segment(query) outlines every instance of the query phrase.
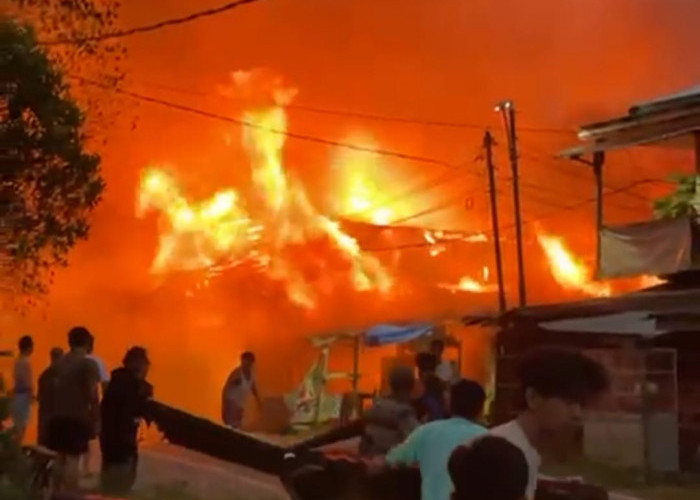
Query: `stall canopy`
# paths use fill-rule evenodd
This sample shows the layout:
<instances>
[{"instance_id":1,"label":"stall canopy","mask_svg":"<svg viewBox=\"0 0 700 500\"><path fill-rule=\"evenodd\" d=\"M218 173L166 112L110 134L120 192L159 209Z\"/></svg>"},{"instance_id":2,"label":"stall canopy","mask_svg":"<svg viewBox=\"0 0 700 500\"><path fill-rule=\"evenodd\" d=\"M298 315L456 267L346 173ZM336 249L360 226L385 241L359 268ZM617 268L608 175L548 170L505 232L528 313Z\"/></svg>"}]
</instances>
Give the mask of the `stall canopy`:
<instances>
[{"instance_id":1,"label":"stall canopy","mask_svg":"<svg viewBox=\"0 0 700 500\"><path fill-rule=\"evenodd\" d=\"M431 333L436 326L431 323L414 323L416 324L402 325L381 324L369 328L365 333L365 343L372 346L377 346L396 343L401 343L410 341Z\"/></svg>"}]
</instances>

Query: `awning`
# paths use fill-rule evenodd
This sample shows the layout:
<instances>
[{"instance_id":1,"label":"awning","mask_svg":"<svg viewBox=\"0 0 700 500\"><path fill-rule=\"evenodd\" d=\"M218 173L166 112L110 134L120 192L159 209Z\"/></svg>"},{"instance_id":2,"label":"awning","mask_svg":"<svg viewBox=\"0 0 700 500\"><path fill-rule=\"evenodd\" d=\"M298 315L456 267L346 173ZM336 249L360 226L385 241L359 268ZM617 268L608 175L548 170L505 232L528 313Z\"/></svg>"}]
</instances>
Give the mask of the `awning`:
<instances>
[{"instance_id":1,"label":"awning","mask_svg":"<svg viewBox=\"0 0 700 500\"><path fill-rule=\"evenodd\" d=\"M683 149L687 149L693 147L694 143L693 133L700 132L700 124L678 130L649 132L643 135L613 137L609 137L602 141L591 142L576 146L561 151L555 156L566 158L572 158L579 157L597 152L603 152L607 151L654 144L655 145Z\"/></svg>"},{"instance_id":2,"label":"awning","mask_svg":"<svg viewBox=\"0 0 700 500\"><path fill-rule=\"evenodd\" d=\"M641 336L649 338L661 335L668 332L659 329L655 318L651 317L649 311L634 311L584 318L565 319L538 323L544 329L556 331L611 334Z\"/></svg>"},{"instance_id":3,"label":"awning","mask_svg":"<svg viewBox=\"0 0 700 500\"><path fill-rule=\"evenodd\" d=\"M408 325L398 325L382 324L371 327L365 333L365 342L369 345L375 346L407 342L431 333L436 326L431 323L420 323Z\"/></svg>"},{"instance_id":4,"label":"awning","mask_svg":"<svg viewBox=\"0 0 700 500\"><path fill-rule=\"evenodd\" d=\"M656 144L669 147L694 148L694 134L700 132L700 86L694 88L681 93L637 104L631 107L627 115L599 122L588 124L581 127L577 137L584 143L559 152L558 157L578 157L585 154L630 147Z\"/></svg>"}]
</instances>

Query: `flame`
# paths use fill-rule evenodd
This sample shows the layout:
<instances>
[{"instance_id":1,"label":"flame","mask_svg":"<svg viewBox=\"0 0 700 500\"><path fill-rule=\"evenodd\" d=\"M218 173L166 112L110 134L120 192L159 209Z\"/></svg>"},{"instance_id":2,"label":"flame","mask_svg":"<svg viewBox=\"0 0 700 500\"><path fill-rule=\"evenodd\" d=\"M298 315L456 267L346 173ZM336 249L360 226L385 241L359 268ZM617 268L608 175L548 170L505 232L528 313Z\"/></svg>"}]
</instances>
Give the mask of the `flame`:
<instances>
[{"instance_id":1,"label":"flame","mask_svg":"<svg viewBox=\"0 0 700 500\"><path fill-rule=\"evenodd\" d=\"M379 184L389 184L389 179L385 179L388 168L377 155L366 151L348 150L341 150L336 156L333 163L333 170L336 174L337 187L334 192L339 194L334 202L337 212L348 218L360 220L379 225L389 225L392 221L406 214L406 203L396 199L392 200L387 198L387 191L379 188ZM377 148L375 143L371 138L351 136L343 140L352 144L358 144L368 148Z\"/></svg>"},{"instance_id":2,"label":"flame","mask_svg":"<svg viewBox=\"0 0 700 500\"><path fill-rule=\"evenodd\" d=\"M593 272L584 262L572 254L565 244L562 238L547 234L538 228L537 238L548 259L551 272L556 282L565 289L579 291L588 295L601 297L610 296L612 292L610 285L606 283L601 283L593 281Z\"/></svg>"},{"instance_id":3,"label":"flame","mask_svg":"<svg viewBox=\"0 0 700 500\"><path fill-rule=\"evenodd\" d=\"M488 283L490 275L490 270L487 265L482 267L482 280L480 281L468 276L461 277L457 284L440 284L439 287L446 289L454 293L459 292L485 293L497 291L497 286Z\"/></svg>"},{"instance_id":4,"label":"flame","mask_svg":"<svg viewBox=\"0 0 700 500\"><path fill-rule=\"evenodd\" d=\"M668 282L656 276L648 275L644 275L639 280L639 287L643 289L658 286Z\"/></svg>"},{"instance_id":5,"label":"flame","mask_svg":"<svg viewBox=\"0 0 700 500\"><path fill-rule=\"evenodd\" d=\"M328 270L346 270L354 290L361 291L377 290L385 294L392 286L392 279L377 259L362 252L356 240L342 231L338 223L318 212L308 199L305 189L284 168L282 154L286 138L287 118L284 107L297 91L280 87L280 82L275 78L273 87L264 87L271 98L263 101L262 107L243 113L243 120L252 125L243 129L243 141L252 163L252 186L262 202L262 208L251 217L235 189L222 189L203 201L192 201L186 197L172 175L168 174L164 168L150 167L143 172L139 192L138 215L154 210L162 215L158 250L153 263L152 272L160 273L176 270L209 269L212 275L244 261L253 263L273 280L283 282L288 297L293 303L308 308L314 307L318 298L318 287L314 286L314 277ZM261 75L255 72L247 73L238 72L233 75L234 90L241 86L241 92L250 92Z\"/></svg>"},{"instance_id":6,"label":"flame","mask_svg":"<svg viewBox=\"0 0 700 500\"><path fill-rule=\"evenodd\" d=\"M485 286L473 279L467 276L463 276L460 280L457 285L457 289L461 291L481 292L485 291Z\"/></svg>"}]
</instances>

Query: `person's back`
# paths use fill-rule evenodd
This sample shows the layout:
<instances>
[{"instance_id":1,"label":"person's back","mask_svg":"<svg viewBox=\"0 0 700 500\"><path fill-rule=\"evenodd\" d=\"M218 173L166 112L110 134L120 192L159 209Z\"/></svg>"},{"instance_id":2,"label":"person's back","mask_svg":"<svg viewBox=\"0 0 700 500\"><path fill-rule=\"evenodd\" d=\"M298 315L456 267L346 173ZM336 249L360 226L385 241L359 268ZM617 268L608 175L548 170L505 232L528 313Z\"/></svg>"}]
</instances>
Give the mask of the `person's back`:
<instances>
[{"instance_id":1,"label":"person's back","mask_svg":"<svg viewBox=\"0 0 700 500\"><path fill-rule=\"evenodd\" d=\"M100 440L102 448L112 455L129 456L136 452L137 442L138 419L145 415L145 403L152 394L152 387L144 380L139 379L133 372L124 367L113 370L110 382L105 392L101 405L101 431Z\"/></svg>"},{"instance_id":2,"label":"person's back","mask_svg":"<svg viewBox=\"0 0 700 500\"><path fill-rule=\"evenodd\" d=\"M411 404L387 397L378 399L368 411L364 414L365 430L360 443L360 454L369 456L385 454L404 439L417 427L418 423L414 410Z\"/></svg>"},{"instance_id":3,"label":"person's back","mask_svg":"<svg viewBox=\"0 0 700 500\"><path fill-rule=\"evenodd\" d=\"M38 444L49 447L48 428L49 422L55 411L55 402L56 396L55 391L57 372L56 365L63 356L63 350L59 348L52 348L50 355L51 362L49 366L42 372L38 380L37 386L38 414Z\"/></svg>"},{"instance_id":4,"label":"person's back","mask_svg":"<svg viewBox=\"0 0 700 500\"><path fill-rule=\"evenodd\" d=\"M503 438L488 435L477 438L468 444L457 447L450 456L447 467L454 487L451 500L524 500L528 481L528 465L522 452L519 448Z\"/></svg>"},{"instance_id":5,"label":"person's back","mask_svg":"<svg viewBox=\"0 0 700 500\"><path fill-rule=\"evenodd\" d=\"M92 395L93 385L100 379L95 364L84 355L71 351L64 356L56 365L55 384L56 397L54 411L55 417L69 417L89 421L93 415L95 410Z\"/></svg>"},{"instance_id":6,"label":"person's back","mask_svg":"<svg viewBox=\"0 0 700 500\"><path fill-rule=\"evenodd\" d=\"M400 443L417 427L419 423L410 399L415 382L412 368L404 366L398 366L393 369L389 375L390 395L377 399L373 405L364 415L365 429L360 442L359 451L361 455L370 456L385 454L393 447Z\"/></svg>"},{"instance_id":7,"label":"person's back","mask_svg":"<svg viewBox=\"0 0 700 500\"><path fill-rule=\"evenodd\" d=\"M423 425L415 430L404 443L392 449L387 455L387 463L393 465L405 465L418 464L421 474L421 500L450 500L452 485L447 469L448 461L454 449L461 444L467 443L477 437L487 434L486 428L474 422L482 412L485 396L484 390L478 383L467 380L460 380L451 387L451 406L452 418L434 421Z\"/></svg>"},{"instance_id":8,"label":"person's back","mask_svg":"<svg viewBox=\"0 0 700 500\"><path fill-rule=\"evenodd\" d=\"M90 331L83 327L74 327L68 333L69 352L56 365L53 412L48 427L50 448L58 453L60 466L56 468L56 486L68 492L76 492L79 486L79 468L80 456L86 453L99 416L99 376L95 363L85 357L91 337Z\"/></svg>"}]
</instances>

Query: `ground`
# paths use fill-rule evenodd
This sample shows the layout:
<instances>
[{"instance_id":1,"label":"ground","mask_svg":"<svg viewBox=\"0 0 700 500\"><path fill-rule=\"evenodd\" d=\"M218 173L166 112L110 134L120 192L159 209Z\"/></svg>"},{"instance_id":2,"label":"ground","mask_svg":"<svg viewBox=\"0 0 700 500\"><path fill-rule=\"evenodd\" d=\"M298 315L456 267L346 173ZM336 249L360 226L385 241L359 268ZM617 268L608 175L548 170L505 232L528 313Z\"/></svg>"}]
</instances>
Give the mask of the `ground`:
<instances>
[{"instance_id":1,"label":"ground","mask_svg":"<svg viewBox=\"0 0 700 500\"><path fill-rule=\"evenodd\" d=\"M250 469L221 461L193 452L162 443L151 443L142 450L138 482L134 496L135 500L289 500L278 479ZM645 486L639 474L633 471L622 471L599 466L583 461L579 461L568 465L550 468L547 473L559 476L578 476L594 483L604 485L612 491L611 500L700 500L700 484Z\"/></svg>"},{"instance_id":2,"label":"ground","mask_svg":"<svg viewBox=\"0 0 700 500\"><path fill-rule=\"evenodd\" d=\"M669 481L645 484L641 471L635 470L622 470L591 463L585 460L578 460L565 465L549 467L546 473L558 476L575 476L584 478L586 481L604 486L610 490L616 492L612 500L700 500L700 480L696 478L687 478L683 480Z\"/></svg>"}]
</instances>

